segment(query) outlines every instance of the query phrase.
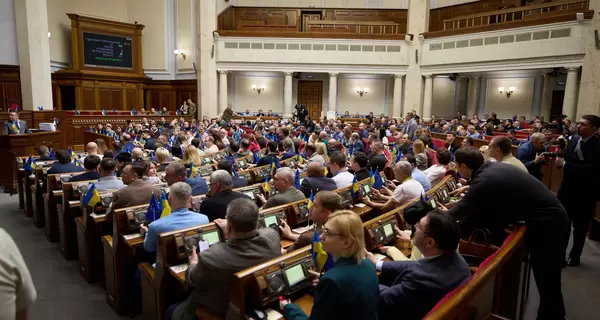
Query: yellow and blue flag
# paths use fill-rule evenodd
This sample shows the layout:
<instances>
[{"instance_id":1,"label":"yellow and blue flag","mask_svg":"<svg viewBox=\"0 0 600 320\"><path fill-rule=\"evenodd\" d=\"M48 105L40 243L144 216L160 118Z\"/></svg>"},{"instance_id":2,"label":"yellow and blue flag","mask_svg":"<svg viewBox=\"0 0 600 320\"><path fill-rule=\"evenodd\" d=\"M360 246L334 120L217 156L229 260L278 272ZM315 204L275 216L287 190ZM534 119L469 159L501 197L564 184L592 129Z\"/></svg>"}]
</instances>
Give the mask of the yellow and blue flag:
<instances>
[{"instance_id":1,"label":"yellow and blue flag","mask_svg":"<svg viewBox=\"0 0 600 320\"><path fill-rule=\"evenodd\" d=\"M161 205L155 196L153 195L151 198L150 204L149 204L146 215L146 219L151 222L152 222L160 218L162 210L162 206Z\"/></svg>"},{"instance_id":2,"label":"yellow and blue flag","mask_svg":"<svg viewBox=\"0 0 600 320\"><path fill-rule=\"evenodd\" d=\"M369 170L370 180L369 182L372 186L375 182L375 179L374 174L372 170L372 168L370 168Z\"/></svg>"},{"instance_id":3,"label":"yellow and blue flag","mask_svg":"<svg viewBox=\"0 0 600 320\"><path fill-rule=\"evenodd\" d=\"M357 180L356 175L355 175L353 179L353 181L351 191L352 197L355 198L359 193L359 184Z\"/></svg>"},{"instance_id":4,"label":"yellow and blue flag","mask_svg":"<svg viewBox=\"0 0 600 320\"><path fill-rule=\"evenodd\" d=\"M49 158L52 159L54 159L55 155L54 150L53 152L53 148L50 148L49 154Z\"/></svg>"},{"instance_id":5,"label":"yellow and blue flag","mask_svg":"<svg viewBox=\"0 0 600 320\"><path fill-rule=\"evenodd\" d=\"M188 175L188 178L193 178L197 176L197 169L192 162L191 165Z\"/></svg>"},{"instance_id":6,"label":"yellow and blue flag","mask_svg":"<svg viewBox=\"0 0 600 320\"><path fill-rule=\"evenodd\" d=\"M53 123L58 130L59 127L59 122L60 122L58 118L55 117L53 120Z\"/></svg>"},{"instance_id":7,"label":"yellow and blue flag","mask_svg":"<svg viewBox=\"0 0 600 320\"><path fill-rule=\"evenodd\" d=\"M382 186L383 188L383 182L380 174L378 170L377 168L374 174L374 182L372 186L375 189L380 189Z\"/></svg>"},{"instance_id":8,"label":"yellow and blue flag","mask_svg":"<svg viewBox=\"0 0 600 320\"><path fill-rule=\"evenodd\" d=\"M326 163L325 162L323 163L324 169L324 175L327 176L328 172L328 168Z\"/></svg>"},{"instance_id":9,"label":"yellow and blue flag","mask_svg":"<svg viewBox=\"0 0 600 320\"><path fill-rule=\"evenodd\" d=\"M68 149L70 157L74 159L75 157L75 153L72 147L68 147L70 148Z\"/></svg>"},{"instance_id":10,"label":"yellow and blue flag","mask_svg":"<svg viewBox=\"0 0 600 320\"><path fill-rule=\"evenodd\" d=\"M102 111L102 115L105 116L107 115L107 113L106 109L103 109Z\"/></svg>"},{"instance_id":11,"label":"yellow and blue flag","mask_svg":"<svg viewBox=\"0 0 600 320\"><path fill-rule=\"evenodd\" d=\"M80 203L84 206L88 206L93 207L102 200L101 199L99 192L96 187L94 183L93 182L91 186L88 190L86 194Z\"/></svg>"},{"instance_id":12,"label":"yellow and blue flag","mask_svg":"<svg viewBox=\"0 0 600 320\"><path fill-rule=\"evenodd\" d=\"M276 170L280 168L280 162L278 158L277 158L271 162L270 174L273 178L274 174L275 176Z\"/></svg>"},{"instance_id":13,"label":"yellow and blue flag","mask_svg":"<svg viewBox=\"0 0 600 320\"><path fill-rule=\"evenodd\" d=\"M314 206L314 195L312 189L311 192L310 196L308 200L307 208L309 209L313 207L311 206Z\"/></svg>"},{"instance_id":14,"label":"yellow and blue flag","mask_svg":"<svg viewBox=\"0 0 600 320\"><path fill-rule=\"evenodd\" d=\"M318 232L315 232L313 238L311 251L315 266L315 270L320 273L325 272L333 267L334 262L331 256L323 249L319 234Z\"/></svg>"},{"instance_id":15,"label":"yellow and blue flag","mask_svg":"<svg viewBox=\"0 0 600 320\"><path fill-rule=\"evenodd\" d=\"M171 214L171 210L166 194L163 192L161 196L161 213L160 218L163 218Z\"/></svg>"},{"instance_id":16,"label":"yellow and blue flag","mask_svg":"<svg viewBox=\"0 0 600 320\"><path fill-rule=\"evenodd\" d=\"M271 190L269 182L269 177L267 174L266 179L266 180L263 188L266 194L271 194Z\"/></svg>"},{"instance_id":17,"label":"yellow and blue flag","mask_svg":"<svg viewBox=\"0 0 600 320\"><path fill-rule=\"evenodd\" d=\"M303 154L299 154L298 157L298 162L299 164L303 164L305 160L304 161L304 157Z\"/></svg>"},{"instance_id":18,"label":"yellow and blue flag","mask_svg":"<svg viewBox=\"0 0 600 320\"><path fill-rule=\"evenodd\" d=\"M79 167L82 167L81 163L75 158L73 158L73 164Z\"/></svg>"},{"instance_id":19,"label":"yellow and blue flag","mask_svg":"<svg viewBox=\"0 0 600 320\"><path fill-rule=\"evenodd\" d=\"M30 156L25 164L24 169L27 171L31 174L35 170L36 166L35 162L34 161L32 156L30 154Z\"/></svg>"}]
</instances>

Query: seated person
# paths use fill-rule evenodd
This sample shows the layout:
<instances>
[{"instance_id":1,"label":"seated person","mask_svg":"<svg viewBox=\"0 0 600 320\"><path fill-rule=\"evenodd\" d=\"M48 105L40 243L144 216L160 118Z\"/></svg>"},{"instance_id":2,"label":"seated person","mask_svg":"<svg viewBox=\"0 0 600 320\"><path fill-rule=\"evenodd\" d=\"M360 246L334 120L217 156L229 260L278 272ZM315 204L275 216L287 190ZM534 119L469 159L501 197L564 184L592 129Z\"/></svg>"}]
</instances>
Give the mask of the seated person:
<instances>
[{"instance_id":1,"label":"seated person","mask_svg":"<svg viewBox=\"0 0 600 320\"><path fill-rule=\"evenodd\" d=\"M436 157L438 163L433 165L424 171L423 172L427 177L429 181L431 186L435 186L436 185L443 180L444 177L447 170L447 167L451 161L452 154L446 148L441 148L436 151Z\"/></svg>"},{"instance_id":2,"label":"seated person","mask_svg":"<svg viewBox=\"0 0 600 320\"><path fill-rule=\"evenodd\" d=\"M145 170L145 174L143 178L144 181L151 184L161 184L163 181L158 177L156 169L158 165L154 162L149 160L143 160L139 162L144 166Z\"/></svg>"},{"instance_id":3,"label":"seated person","mask_svg":"<svg viewBox=\"0 0 600 320\"><path fill-rule=\"evenodd\" d=\"M153 185L145 183L142 179L143 179L145 168L141 165L137 163L130 163L123 168L122 181L127 186L114 193L113 200L107 212L106 219L108 221L112 221L112 212L118 209L139 205L149 204L153 196L160 198L162 194L160 190Z\"/></svg>"},{"instance_id":4,"label":"seated person","mask_svg":"<svg viewBox=\"0 0 600 320\"><path fill-rule=\"evenodd\" d=\"M286 150L285 153L283 153L281 160L285 160L293 157L297 155L296 154L294 148L294 143L292 139L290 138L285 138L283 141L283 148Z\"/></svg>"},{"instance_id":5,"label":"seated person","mask_svg":"<svg viewBox=\"0 0 600 320\"><path fill-rule=\"evenodd\" d=\"M333 212L343 209L341 196L334 192L330 191L321 191L315 196L313 205L310 209L310 221L312 219L314 228L301 234L294 233L284 220L280 226L279 226L282 236L295 242L287 250L283 249L282 253L287 253L311 244L316 230L321 230Z\"/></svg>"},{"instance_id":6,"label":"seated person","mask_svg":"<svg viewBox=\"0 0 600 320\"><path fill-rule=\"evenodd\" d=\"M316 145L311 143L309 143L304 146L304 150L307 160L307 164L314 162L321 163L321 164L325 163L325 161L323 157L317 151Z\"/></svg>"},{"instance_id":7,"label":"seated person","mask_svg":"<svg viewBox=\"0 0 600 320\"><path fill-rule=\"evenodd\" d=\"M65 150L58 150L55 154L57 161L53 163L51 167L47 172L47 174L72 173L70 172L83 172L84 170L83 168L73 163L69 151Z\"/></svg>"},{"instance_id":8,"label":"seated person","mask_svg":"<svg viewBox=\"0 0 600 320\"><path fill-rule=\"evenodd\" d=\"M370 252L366 256L376 265L376 269L381 272L380 281L379 319L397 319L399 314L405 319L421 319L447 294L469 279L471 274L467 264L460 254L456 252L460 237L459 225L449 215L432 211L420 220L415 226L414 244L424 257L418 261L398 261L388 262L378 261Z\"/></svg>"},{"instance_id":9,"label":"seated person","mask_svg":"<svg viewBox=\"0 0 600 320\"><path fill-rule=\"evenodd\" d=\"M169 163L170 154L169 154L168 150L162 147L158 147L155 152L156 162L159 164L157 168L157 172L164 172Z\"/></svg>"},{"instance_id":10,"label":"seated person","mask_svg":"<svg viewBox=\"0 0 600 320\"><path fill-rule=\"evenodd\" d=\"M210 175L210 188L206 198L201 205L200 212L206 215L211 222L217 219L223 219L226 213L227 207L233 200L241 198L250 199L247 195L237 192L232 191L232 175L228 172L224 170L217 170Z\"/></svg>"},{"instance_id":11,"label":"seated person","mask_svg":"<svg viewBox=\"0 0 600 320\"><path fill-rule=\"evenodd\" d=\"M324 172L324 168L323 164L317 162L313 162L308 164L306 172L307 172L307 177L304 178L299 189L304 195L305 198L309 198L311 194L316 195L320 191L324 190L329 191L335 190L337 187L335 181L331 178L325 176Z\"/></svg>"},{"instance_id":12,"label":"seated person","mask_svg":"<svg viewBox=\"0 0 600 320\"><path fill-rule=\"evenodd\" d=\"M244 179L237 177L233 175L233 166L231 162L223 159L218 163L217 168L219 170L224 170L228 172L232 175L232 187L233 189L247 186L247 181ZM234 143L233 141L232 144Z\"/></svg>"},{"instance_id":13,"label":"seated person","mask_svg":"<svg viewBox=\"0 0 600 320\"><path fill-rule=\"evenodd\" d=\"M183 182L177 182L169 188L168 202L171 209L171 214L154 221L147 226L143 224L140 227L141 232L144 236L143 248L148 252L155 252L157 249L158 234L206 224L209 223L207 216L188 210L192 197L191 193L192 189L189 185Z\"/></svg>"},{"instance_id":14,"label":"seated person","mask_svg":"<svg viewBox=\"0 0 600 320\"><path fill-rule=\"evenodd\" d=\"M368 160L367 155L362 152L354 152L352 157L350 161L350 167L356 177L357 181L360 181L365 179L370 178L370 174L367 168Z\"/></svg>"},{"instance_id":15,"label":"seated person","mask_svg":"<svg viewBox=\"0 0 600 320\"><path fill-rule=\"evenodd\" d=\"M48 147L43 145L39 147L37 151L38 155L38 158L34 160L37 161L43 161L54 160L54 157L50 157L50 151Z\"/></svg>"},{"instance_id":16,"label":"seated person","mask_svg":"<svg viewBox=\"0 0 600 320\"><path fill-rule=\"evenodd\" d=\"M84 167L86 171L79 175L71 177L70 182L84 181L91 180L97 180L100 176L98 172L98 168L100 164L101 160L97 155L88 155L84 160Z\"/></svg>"},{"instance_id":17,"label":"seated person","mask_svg":"<svg viewBox=\"0 0 600 320\"><path fill-rule=\"evenodd\" d=\"M421 184L425 192L427 192L431 189L431 185L428 178L427 177L417 166L418 161L417 160L415 155L413 154L408 154L405 156L405 160L409 162L411 165L413 169L411 175L412 178Z\"/></svg>"},{"instance_id":18,"label":"seated person","mask_svg":"<svg viewBox=\"0 0 600 320\"><path fill-rule=\"evenodd\" d=\"M528 172L527 167L518 159L513 156L511 152L511 142L509 138L504 136L497 136L492 139L489 144L489 151L490 157L495 159L498 162L505 163L517 167L523 171Z\"/></svg>"},{"instance_id":19,"label":"seated person","mask_svg":"<svg viewBox=\"0 0 600 320\"><path fill-rule=\"evenodd\" d=\"M110 157L104 157L100 163L100 172L99 176L98 181L94 183L98 191L113 190L117 190L121 189L125 186L122 180L118 179L115 173L117 164L115 160Z\"/></svg>"},{"instance_id":20,"label":"seated person","mask_svg":"<svg viewBox=\"0 0 600 320\"><path fill-rule=\"evenodd\" d=\"M137 147L131 150L132 161L138 162L139 161L143 161L143 151L141 148L137 148Z\"/></svg>"},{"instance_id":21,"label":"seated person","mask_svg":"<svg viewBox=\"0 0 600 320\"><path fill-rule=\"evenodd\" d=\"M197 254L194 247L189 260L189 267L186 272L186 282L193 290L187 300L180 304L174 309L172 319L196 319L196 308L201 307L206 308L220 317L224 318L229 304L232 275L238 272L280 256L281 252L280 238L278 232L271 228L264 228L257 230L259 211L255 203L249 199L235 199L229 203L225 220L220 219L215 222L222 230L228 241L215 244L208 249ZM212 174L221 181L220 176L230 175L221 169ZM208 199L203 202L203 207L206 202ZM211 182L215 180L211 177Z\"/></svg>"},{"instance_id":22,"label":"seated person","mask_svg":"<svg viewBox=\"0 0 600 320\"><path fill-rule=\"evenodd\" d=\"M273 141L269 141L267 145L268 154L267 154L258 161L256 165L258 167L269 165L277 160L278 156L277 149L277 143Z\"/></svg>"},{"instance_id":23,"label":"seated person","mask_svg":"<svg viewBox=\"0 0 600 320\"><path fill-rule=\"evenodd\" d=\"M103 154L100 154L99 152L98 145L94 142L89 142L86 146L86 156L93 155L95 155L99 157L101 161L103 158ZM81 160L83 162L85 161L85 157L82 157Z\"/></svg>"},{"instance_id":24,"label":"seated person","mask_svg":"<svg viewBox=\"0 0 600 320\"><path fill-rule=\"evenodd\" d=\"M286 204L305 199L304 194L295 188L295 171L288 167L282 167L277 170L273 179L273 183L277 192L276 194L271 196L267 201L262 194L258 194L257 198L264 204L262 209L266 209L277 206Z\"/></svg>"},{"instance_id":25,"label":"seated person","mask_svg":"<svg viewBox=\"0 0 600 320\"><path fill-rule=\"evenodd\" d=\"M413 168L409 162L403 160L398 162L394 167L394 174L396 179L401 182L392 193L387 186L381 188L381 193L377 190L373 190L373 196L379 199L387 201L384 203L379 203L371 201L368 197L363 197L362 202L373 208L378 208L383 212L387 212L398 206L400 206L410 202L424 194L425 192L421 184L415 180L411 178ZM392 186L393 182L389 181L388 186ZM392 196L387 196L382 193L386 193Z\"/></svg>"},{"instance_id":26,"label":"seated person","mask_svg":"<svg viewBox=\"0 0 600 320\"><path fill-rule=\"evenodd\" d=\"M196 196L206 194L208 193L208 186L204 179L200 176L192 178L188 177L188 171L182 163L178 162L172 162L166 167L165 172L165 180L169 186L170 186L177 182L184 182L188 184L192 189L192 196Z\"/></svg>"},{"instance_id":27,"label":"seated person","mask_svg":"<svg viewBox=\"0 0 600 320\"><path fill-rule=\"evenodd\" d=\"M377 170L382 173L387 164L387 159L384 153L384 146L381 142L377 141L370 146L371 152L371 157L368 162L367 167L374 172Z\"/></svg>"},{"instance_id":28,"label":"seated person","mask_svg":"<svg viewBox=\"0 0 600 320\"><path fill-rule=\"evenodd\" d=\"M120 177L123 171L124 167L132 162L132 155L129 153L123 152L119 152L116 157L117 165L117 176Z\"/></svg>"},{"instance_id":29,"label":"seated person","mask_svg":"<svg viewBox=\"0 0 600 320\"><path fill-rule=\"evenodd\" d=\"M353 182L355 176L348 171L346 165L346 155L341 152L336 152L330 156L330 160L328 166L329 170L333 175L332 179L336 182L336 186L338 189L350 186Z\"/></svg>"},{"instance_id":30,"label":"seated person","mask_svg":"<svg viewBox=\"0 0 600 320\"><path fill-rule=\"evenodd\" d=\"M348 210L334 212L325 225L321 237L323 249L331 256L336 257L335 265L322 275L313 273L318 282L314 296L314 301L311 312L310 319L378 320L377 308L379 299L378 280L374 266L365 257L364 231L361 219L356 213ZM309 319L299 306L286 299L280 300L280 305L286 319L290 320ZM403 312L399 312L394 316L398 317Z\"/></svg>"}]
</instances>

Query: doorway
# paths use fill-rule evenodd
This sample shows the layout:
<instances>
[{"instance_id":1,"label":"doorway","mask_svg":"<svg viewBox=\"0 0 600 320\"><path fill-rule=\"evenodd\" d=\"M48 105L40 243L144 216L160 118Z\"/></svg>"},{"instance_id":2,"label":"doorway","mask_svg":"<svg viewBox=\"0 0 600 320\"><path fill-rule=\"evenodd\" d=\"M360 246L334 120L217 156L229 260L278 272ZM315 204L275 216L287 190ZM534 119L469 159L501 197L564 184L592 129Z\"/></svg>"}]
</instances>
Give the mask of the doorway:
<instances>
[{"instance_id":1,"label":"doorway","mask_svg":"<svg viewBox=\"0 0 600 320\"><path fill-rule=\"evenodd\" d=\"M309 116L313 119L320 119L322 112L323 88L323 81L308 81L302 80L298 82L298 91L297 104L304 104L307 108L309 112Z\"/></svg>"},{"instance_id":2,"label":"doorway","mask_svg":"<svg viewBox=\"0 0 600 320\"><path fill-rule=\"evenodd\" d=\"M564 91L562 90L553 90L552 94L551 107L550 119L546 119L547 122L551 122L551 120L556 118L562 115L563 102L564 98Z\"/></svg>"},{"instance_id":3,"label":"doorway","mask_svg":"<svg viewBox=\"0 0 600 320\"><path fill-rule=\"evenodd\" d=\"M322 18L322 12L320 11L308 11L302 10L301 13L302 23L302 27L301 31L304 32L309 32L308 21L317 20L321 20Z\"/></svg>"}]
</instances>

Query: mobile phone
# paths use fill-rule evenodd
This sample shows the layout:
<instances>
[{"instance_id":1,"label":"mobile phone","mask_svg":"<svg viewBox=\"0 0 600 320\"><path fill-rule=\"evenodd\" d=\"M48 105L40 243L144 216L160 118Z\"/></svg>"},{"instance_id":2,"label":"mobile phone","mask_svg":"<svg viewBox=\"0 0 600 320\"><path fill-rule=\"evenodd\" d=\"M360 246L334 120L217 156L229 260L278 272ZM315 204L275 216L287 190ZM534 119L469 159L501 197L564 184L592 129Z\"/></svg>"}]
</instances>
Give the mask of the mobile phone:
<instances>
[{"instance_id":1,"label":"mobile phone","mask_svg":"<svg viewBox=\"0 0 600 320\"><path fill-rule=\"evenodd\" d=\"M553 158L558 157L558 153L556 152L545 152L541 153L542 156L547 157Z\"/></svg>"}]
</instances>

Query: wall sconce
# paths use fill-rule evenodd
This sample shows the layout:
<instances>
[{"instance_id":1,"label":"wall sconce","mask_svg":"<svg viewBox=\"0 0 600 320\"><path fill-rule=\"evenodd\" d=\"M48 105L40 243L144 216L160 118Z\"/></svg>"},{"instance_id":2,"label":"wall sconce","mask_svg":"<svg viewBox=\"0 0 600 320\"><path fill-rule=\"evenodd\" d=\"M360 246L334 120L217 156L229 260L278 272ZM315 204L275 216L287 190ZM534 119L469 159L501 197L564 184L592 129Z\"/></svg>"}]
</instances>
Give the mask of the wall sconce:
<instances>
[{"instance_id":1,"label":"wall sconce","mask_svg":"<svg viewBox=\"0 0 600 320\"><path fill-rule=\"evenodd\" d=\"M48 38L52 37L51 36L51 32L48 32Z\"/></svg>"},{"instance_id":2,"label":"wall sconce","mask_svg":"<svg viewBox=\"0 0 600 320\"><path fill-rule=\"evenodd\" d=\"M360 96L361 98L365 93L366 95L369 91L369 88L363 88L357 87L356 90L357 92Z\"/></svg>"},{"instance_id":3,"label":"wall sconce","mask_svg":"<svg viewBox=\"0 0 600 320\"><path fill-rule=\"evenodd\" d=\"M508 99L514 92L516 88L514 87L509 87L506 91L504 87L498 87L498 90L500 94L506 94L507 98Z\"/></svg>"},{"instance_id":4,"label":"wall sconce","mask_svg":"<svg viewBox=\"0 0 600 320\"><path fill-rule=\"evenodd\" d=\"M186 59L186 57L185 50L181 49L176 49L175 48L174 53L177 57L177 55L181 55L184 60Z\"/></svg>"},{"instance_id":5,"label":"wall sconce","mask_svg":"<svg viewBox=\"0 0 600 320\"><path fill-rule=\"evenodd\" d=\"M252 89L258 93L259 94L263 91L265 90L265 86L263 85L262 84L259 88L257 85L252 85Z\"/></svg>"}]
</instances>

